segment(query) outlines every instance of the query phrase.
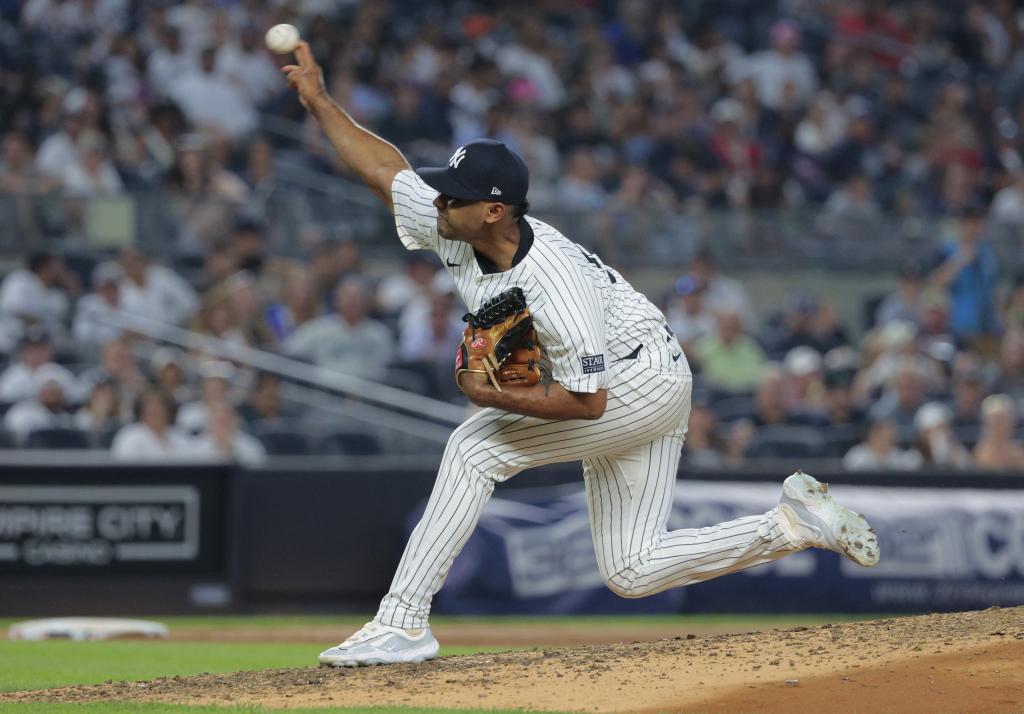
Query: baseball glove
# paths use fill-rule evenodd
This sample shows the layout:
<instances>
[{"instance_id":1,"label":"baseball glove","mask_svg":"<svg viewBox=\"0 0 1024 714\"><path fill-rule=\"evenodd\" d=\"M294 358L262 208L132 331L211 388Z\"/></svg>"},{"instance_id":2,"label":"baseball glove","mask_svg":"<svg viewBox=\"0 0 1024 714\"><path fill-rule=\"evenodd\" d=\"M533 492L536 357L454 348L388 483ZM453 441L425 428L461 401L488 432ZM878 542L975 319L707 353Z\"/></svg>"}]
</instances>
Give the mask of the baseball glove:
<instances>
[{"instance_id":1,"label":"baseball glove","mask_svg":"<svg viewBox=\"0 0 1024 714\"><path fill-rule=\"evenodd\" d=\"M540 351L530 314L521 288L515 287L501 293L482 305L476 313L467 313L463 318L468 324L456 354L455 379L461 389L461 377L467 373L484 373L498 391L502 391L502 386L530 386L540 381Z\"/></svg>"}]
</instances>

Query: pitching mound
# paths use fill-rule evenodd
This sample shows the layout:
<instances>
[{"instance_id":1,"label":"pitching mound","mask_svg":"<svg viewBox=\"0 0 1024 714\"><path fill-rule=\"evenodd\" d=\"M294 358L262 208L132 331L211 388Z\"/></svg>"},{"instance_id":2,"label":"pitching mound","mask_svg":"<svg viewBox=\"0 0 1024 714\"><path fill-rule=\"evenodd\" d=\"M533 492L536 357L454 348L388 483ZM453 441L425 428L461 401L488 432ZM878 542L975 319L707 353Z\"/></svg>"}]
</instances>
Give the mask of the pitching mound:
<instances>
[{"instance_id":1,"label":"pitching mound","mask_svg":"<svg viewBox=\"0 0 1024 714\"><path fill-rule=\"evenodd\" d=\"M0 701L45 701L68 702L109 701L196 704L253 704L289 707L391 705L472 708L516 708L567 711L732 711L791 712L795 711L1014 712L1024 711L1024 608L987 610L754 633L698 637L693 635L658 641L444 658L423 664L341 670L309 668L157 679L149 682L61 688L0 696Z\"/></svg>"}]
</instances>

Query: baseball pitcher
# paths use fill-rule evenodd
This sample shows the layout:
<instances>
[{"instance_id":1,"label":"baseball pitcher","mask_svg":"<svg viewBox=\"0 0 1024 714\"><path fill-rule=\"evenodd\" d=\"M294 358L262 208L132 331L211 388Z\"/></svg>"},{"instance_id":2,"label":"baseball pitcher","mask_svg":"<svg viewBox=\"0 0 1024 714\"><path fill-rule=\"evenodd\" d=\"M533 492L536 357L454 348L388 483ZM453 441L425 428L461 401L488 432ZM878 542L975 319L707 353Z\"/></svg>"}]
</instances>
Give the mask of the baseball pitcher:
<instances>
[{"instance_id":1,"label":"baseball pitcher","mask_svg":"<svg viewBox=\"0 0 1024 714\"><path fill-rule=\"evenodd\" d=\"M692 380L687 361L660 311L611 267L546 224L527 215L528 170L521 158L500 142L482 139L457 148L446 166L413 171L397 148L359 125L327 95L321 70L304 41L296 49L297 64L283 67L289 83L331 141L339 156L392 210L399 238L408 250L432 250L441 257L472 314L455 358L456 380L468 398L482 409L451 433L425 513L409 539L390 588L372 621L339 645L320 654L321 665L347 666L428 660L438 655L438 644L427 624L432 600L473 529L496 484L525 469L552 462L582 461L598 567L608 587L623 597L636 598L745 569L809 547L836 550L864 567L876 564L879 554L876 538L863 518L834 502L824 485L800 471L785 479L779 506L767 512L701 529L665 530L689 414Z\"/></svg>"}]
</instances>

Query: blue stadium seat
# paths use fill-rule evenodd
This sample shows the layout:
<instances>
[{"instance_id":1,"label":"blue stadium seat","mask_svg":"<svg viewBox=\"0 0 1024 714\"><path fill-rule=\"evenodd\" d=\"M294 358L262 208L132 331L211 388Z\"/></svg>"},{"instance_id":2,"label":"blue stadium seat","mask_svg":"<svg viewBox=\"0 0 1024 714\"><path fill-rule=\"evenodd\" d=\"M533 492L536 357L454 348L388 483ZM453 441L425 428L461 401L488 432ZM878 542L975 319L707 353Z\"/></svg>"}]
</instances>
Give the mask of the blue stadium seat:
<instances>
[{"instance_id":1,"label":"blue stadium seat","mask_svg":"<svg viewBox=\"0 0 1024 714\"><path fill-rule=\"evenodd\" d=\"M66 428L54 427L35 430L29 433L26 443L26 448L37 449L88 449L93 448L93 442L88 432L75 428Z\"/></svg>"},{"instance_id":2,"label":"blue stadium seat","mask_svg":"<svg viewBox=\"0 0 1024 714\"><path fill-rule=\"evenodd\" d=\"M825 441L819 429L805 426L772 425L759 428L747 453L748 458L822 458L825 454Z\"/></svg>"}]
</instances>

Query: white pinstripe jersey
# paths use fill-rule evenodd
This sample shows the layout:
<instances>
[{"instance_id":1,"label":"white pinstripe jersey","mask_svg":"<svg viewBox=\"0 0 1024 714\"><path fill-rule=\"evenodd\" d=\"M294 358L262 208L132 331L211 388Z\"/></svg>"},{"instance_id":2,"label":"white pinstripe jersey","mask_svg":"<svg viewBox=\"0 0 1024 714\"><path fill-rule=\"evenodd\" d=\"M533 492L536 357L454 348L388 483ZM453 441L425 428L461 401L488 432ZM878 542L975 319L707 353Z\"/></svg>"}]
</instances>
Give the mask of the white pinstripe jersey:
<instances>
[{"instance_id":1,"label":"white pinstripe jersey","mask_svg":"<svg viewBox=\"0 0 1024 714\"><path fill-rule=\"evenodd\" d=\"M520 250L529 248L525 255L517 254L513 267L507 271L484 273L469 244L440 237L437 228L437 209L432 203L438 194L409 169L398 173L391 188L398 236L408 250L427 249L435 251L443 260L469 310L474 312L487 300L510 287L520 287L524 293L543 352L550 362L553 379L572 392L592 392L605 388L621 367L640 360L659 370L689 373L686 361L661 312L616 271L602 264L600 259L543 222L527 216L521 232Z\"/></svg>"}]
</instances>

